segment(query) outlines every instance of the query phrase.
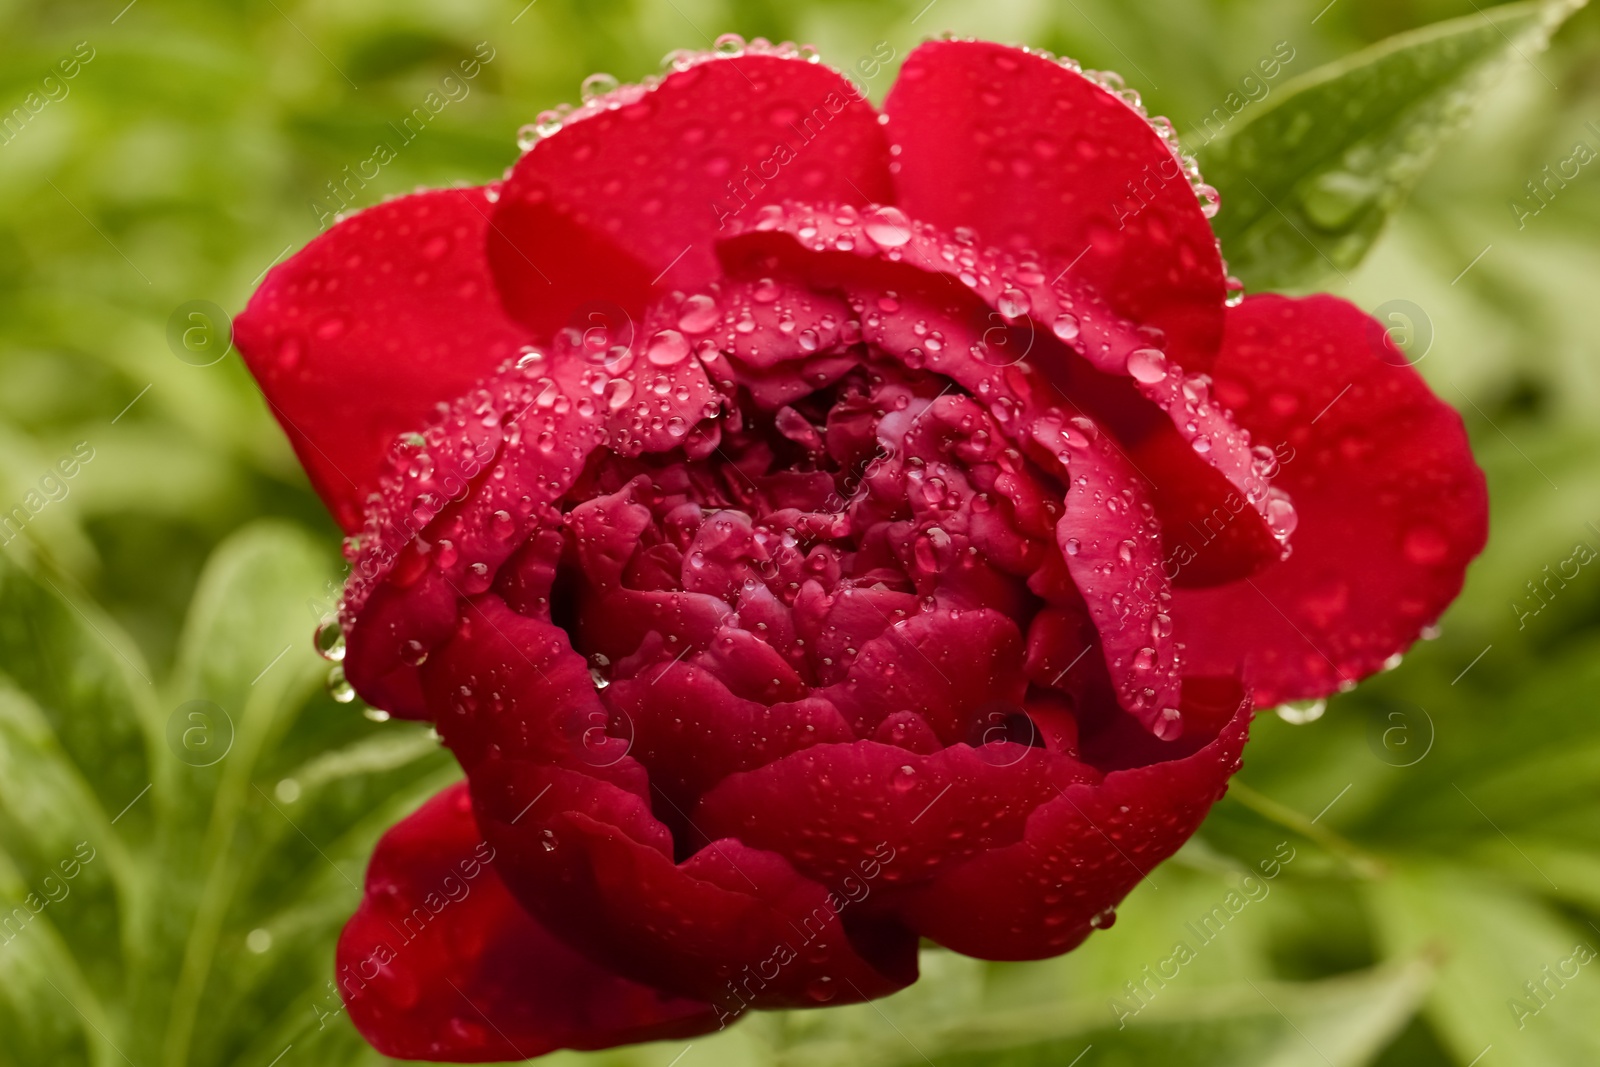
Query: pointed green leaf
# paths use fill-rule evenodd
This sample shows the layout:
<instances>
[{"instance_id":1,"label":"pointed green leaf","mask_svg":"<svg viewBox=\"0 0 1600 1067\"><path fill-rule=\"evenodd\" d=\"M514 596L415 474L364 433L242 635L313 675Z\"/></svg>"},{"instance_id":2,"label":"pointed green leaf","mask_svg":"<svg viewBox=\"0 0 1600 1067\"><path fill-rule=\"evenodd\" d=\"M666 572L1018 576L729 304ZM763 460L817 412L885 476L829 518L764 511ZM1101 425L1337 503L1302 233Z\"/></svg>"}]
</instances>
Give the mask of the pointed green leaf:
<instances>
[{"instance_id":1,"label":"pointed green leaf","mask_svg":"<svg viewBox=\"0 0 1600 1067\"><path fill-rule=\"evenodd\" d=\"M1465 120L1484 92L1510 63L1523 63L1543 49L1549 35L1583 0L1534 0L1499 6L1397 36L1283 85L1242 121L1225 127L1198 151L1202 171L1222 195L1222 208L1213 223L1231 268L1252 290L1309 286L1328 274L1353 270L1371 246L1388 218L1404 201L1441 142Z\"/></svg>"}]
</instances>

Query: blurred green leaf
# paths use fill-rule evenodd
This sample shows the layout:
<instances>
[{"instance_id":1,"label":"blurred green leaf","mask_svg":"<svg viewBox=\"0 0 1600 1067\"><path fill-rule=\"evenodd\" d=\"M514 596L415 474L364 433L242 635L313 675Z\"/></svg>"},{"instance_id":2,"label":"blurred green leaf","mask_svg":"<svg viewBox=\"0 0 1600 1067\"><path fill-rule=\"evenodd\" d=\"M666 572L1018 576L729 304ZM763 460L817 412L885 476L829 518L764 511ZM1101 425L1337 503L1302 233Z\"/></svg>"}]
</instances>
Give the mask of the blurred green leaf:
<instances>
[{"instance_id":1,"label":"blurred green leaf","mask_svg":"<svg viewBox=\"0 0 1600 1067\"><path fill-rule=\"evenodd\" d=\"M1122 1027L1111 1025L1101 1002L1058 1003L1020 1012L994 1007L965 1019L949 1014L911 1014L888 1000L880 1007L876 1041L814 1039L794 1046L776 1059L782 1067L814 1067L843 1062L908 1065L930 1061L955 1067L1057 1067L1082 1059L1099 1067L1134 1067L1175 1061L1204 1067L1348 1067L1369 1063L1409 1018L1428 988L1432 969L1422 962L1312 983L1247 982L1218 988L1201 985L1187 992L1160 996L1137 1019Z\"/></svg>"},{"instance_id":2,"label":"blurred green leaf","mask_svg":"<svg viewBox=\"0 0 1600 1067\"><path fill-rule=\"evenodd\" d=\"M196 1064L267 1062L293 1044L323 1063L367 1062L376 1058L349 1026L331 989L333 938L357 900L366 857L380 832L459 773L425 728L399 723L376 725L322 692L323 663L309 647L316 616L306 602L321 595L329 574L321 547L293 527L263 522L225 541L206 568L188 618L172 678L158 688L125 636L91 604L68 595L58 579L0 558L0 857L0 896L13 922L0 936L0 1024L7 1036L0 1063L62 1062Z\"/></svg>"},{"instance_id":3,"label":"blurred green leaf","mask_svg":"<svg viewBox=\"0 0 1600 1067\"><path fill-rule=\"evenodd\" d=\"M1594 929L1572 924L1554 910L1454 865L1419 864L1406 867L1393 879L1373 887L1373 904L1386 940L1397 953L1429 949L1445 959L1427 1009L1430 1019L1457 1056L1467 1063L1492 1046L1494 1063L1510 1065L1585 1064L1600 1062L1600 1034L1593 1022L1600 1017L1600 983L1593 972L1600 964L1600 937Z\"/></svg>"},{"instance_id":4,"label":"blurred green leaf","mask_svg":"<svg viewBox=\"0 0 1600 1067\"><path fill-rule=\"evenodd\" d=\"M1505 66L1542 50L1553 30L1584 0L1532 0L1498 7L1403 34L1285 84L1242 123L1223 125L1198 153L1206 179L1220 191L1225 208L1213 222L1231 268L1252 289L1275 289L1307 285L1357 266L1389 218L1405 200L1442 141L1462 123Z\"/></svg>"}]
</instances>

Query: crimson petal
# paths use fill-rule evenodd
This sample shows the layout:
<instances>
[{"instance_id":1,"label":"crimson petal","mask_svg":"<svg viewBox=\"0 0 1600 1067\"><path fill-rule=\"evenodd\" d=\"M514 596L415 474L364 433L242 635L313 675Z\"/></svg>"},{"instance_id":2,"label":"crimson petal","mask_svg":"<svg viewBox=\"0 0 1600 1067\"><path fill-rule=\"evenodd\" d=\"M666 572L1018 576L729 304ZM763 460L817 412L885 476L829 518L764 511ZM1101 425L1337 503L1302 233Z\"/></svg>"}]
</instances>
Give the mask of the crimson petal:
<instances>
[{"instance_id":1,"label":"crimson petal","mask_svg":"<svg viewBox=\"0 0 1600 1067\"><path fill-rule=\"evenodd\" d=\"M1188 371L1207 370L1221 338L1225 277L1216 241L1176 150L1154 123L1108 88L1075 70L1020 49L983 41L932 41L910 54L885 104L890 139L897 152L895 180L899 205L913 216L947 228L970 227L987 243L1044 254L1097 288L1121 315L1164 331L1167 353Z\"/></svg>"},{"instance_id":2,"label":"crimson petal","mask_svg":"<svg viewBox=\"0 0 1600 1067\"><path fill-rule=\"evenodd\" d=\"M1022 841L979 854L961 865L940 871L930 884L912 890L903 914L920 934L963 954L994 960L1039 959L1063 953L1080 943L1098 925L1109 925L1110 911L1134 886L1192 835L1237 768L1252 712L1237 683L1225 683L1231 690L1231 718L1215 723L1214 707L1199 708L1186 683L1183 710L1189 722L1222 728L1199 748L1187 736L1167 760L1107 773L1101 782L1068 785L1030 815ZM1133 728L1127 736L1154 749L1176 747L1141 733L1128 716L1117 716ZM1218 686L1209 680L1194 687L1214 706Z\"/></svg>"},{"instance_id":3,"label":"crimson petal","mask_svg":"<svg viewBox=\"0 0 1600 1067\"><path fill-rule=\"evenodd\" d=\"M489 244L489 259L513 315L544 335L566 324L567 312L601 300L637 314L654 286L688 289L716 275L711 239L733 219L751 214L758 205L793 196L844 204L889 200L888 150L874 109L842 75L828 67L786 54L753 51L733 58L712 54L686 58L654 88L627 86L592 102L519 159L505 186Z\"/></svg>"},{"instance_id":4,"label":"crimson petal","mask_svg":"<svg viewBox=\"0 0 1600 1067\"><path fill-rule=\"evenodd\" d=\"M1275 484L1290 492L1298 513L1291 557L1240 583L1178 592L1174 615L1194 673L1227 674L1242 665L1257 706L1322 696L1379 669L1392 656L1408 647L1458 594L1467 564L1481 550L1487 535L1487 491L1458 414L1434 395L1378 323L1345 301L1327 295L1298 299L1263 294L1231 310L1223 354L1215 369L1217 397L1257 439L1288 444Z\"/></svg>"},{"instance_id":5,"label":"crimson petal","mask_svg":"<svg viewBox=\"0 0 1600 1067\"><path fill-rule=\"evenodd\" d=\"M507 891L494 865L495 851L478 834L465 782L447 788L383 835L369 866L364 901L343 930L338 947L339 985L354 1024L381 1054L397 1058L458 1062L518 1061L560 1048L599 1049L627 1043L693 1036L718 1027L719 1021L712 1005L663 993L610 972L574 951L526 913Z\"/></svg>"},{"instance_id":6,"label":"crimson petal","mask_svg":"<svg viewBox=\"0 0 1600 1067\"><path fill-rule=\"evenodd\" d=\"M886 995L916 980L916 938L890 919L862 924L846 905L775 852L752 848L734 839L714 840L680 863L671 854L672 837L639 797L582 773L492 757L469 770L475 805L490 842L503 851L502 873L521 902L580 942L585 952L638 979L715 1003L731 1018L747 1008L814 1006L835 1000L844 1004Z\"/></svg>"},{"instance_id":7,"label":"crimson petal","mask_svg":"<svg viewBox=\"0 0 1600 1067\"><path fill-rule=\"evenodd\" d=\"M320 496L347 533L360 528L363 503L377 488L387 452L399 433L423 429L437 403L453 400L518 350L528 336L504 314L483 254L491 204L486 188L429 191L385 202L350 216L269 273L234 324L237 344Z\"/></svg>"}]
</instances>

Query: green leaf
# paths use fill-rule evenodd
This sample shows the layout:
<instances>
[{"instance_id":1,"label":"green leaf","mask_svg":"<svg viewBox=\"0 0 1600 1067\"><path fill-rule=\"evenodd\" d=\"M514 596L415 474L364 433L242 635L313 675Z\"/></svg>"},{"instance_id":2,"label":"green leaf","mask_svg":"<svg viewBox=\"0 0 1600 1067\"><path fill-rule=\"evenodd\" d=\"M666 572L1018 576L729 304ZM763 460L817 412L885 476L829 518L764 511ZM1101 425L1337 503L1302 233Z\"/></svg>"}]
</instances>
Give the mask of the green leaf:
<instances>
[{"instance_id":1,"label":"green leaf","mask_svg":"<svg viewBox=\"0 0 1600 1067\"><path fill-rule=\"evenodd\" d=\"M816 1042L796 1046L778 1060L785 1067L809 1067L844 1062L914 1065L926 1056L947 1067L1049 1067L1068 1064L1090 1049L1095 1067L1124 1067L1171 1062L1220 1067L1351 1067L1367 1063L1401 1029L1427 990L1432 968L1416 963L1311 983L1248 982L1219 988L1203 987L1171 999L1154 1001L1146 1014L1122 1028L1109 1023L1102 1003L1055 1004L1025 1011L990 1010L979 1016L954 1021L906 1016L890 1000L878 1008L876 1041Z\"/></svg>"},{"instance_id":2,"label":"green leaf","mask_svg":"<svg viewBox=\"0 0 1600 1067\"><path fill-rule=\"evenodd\" d=\"M171 678L158 687L124 635L86 600L69 596L62 577L29 573L5 557L0 569L0 897L13 923L0 930L0 1065L56 1062L198 1064L271 1061L291 1045L317 1063L377 1062L348 1024L331 989L333 939L357 901L366 859L380 832L460 773L429 731L413 724L368 722L356 706L333 703L321 686L327 669L309 640L330 570L319 546L295 527L263 522L239 532L218 548L199 583Z\"/></svg>"},{"instance_id":3,"label":"green leaf","mask_svg":"<svg viewBox=\"0 0 1600 1067\"><path fill-rule=\"evenodd\" d=\"M1542 50L1553 30L1584 0L1534 0L1500 6L1403 34L1286 83L1243 122L1227 126L1198 152L1204 174L1222 195L1223 208L1213 223L1232 270L1252 289L1308 286L1330 273L1349 271L1361 261L1391 214L1403 203L1442 142L1463 122L1504 68Z\"/></svg>"},{"instance_id":4,"label":"green leaf","mask_svg":"<svg viewBox=\"0 0 1600 1067\"><path fill-rule=\"evenodd\" d=\"M1600 933L1585 924L1577 924L1513 887L1505 887L1459 867L1442 863L1413 865L1371 888L1373 908L1386 942L1394 952L1430 951L1444 959L1426 1011L1432 1023L1462 1063L1470 1062L1492 1045L1494 1063L1509 1065L1583 1064L1600 1062L1600 1033L1593 1024L1600 1015L1600 985L1592 971L1599 967Z\"/></svg>"}]
</instances>

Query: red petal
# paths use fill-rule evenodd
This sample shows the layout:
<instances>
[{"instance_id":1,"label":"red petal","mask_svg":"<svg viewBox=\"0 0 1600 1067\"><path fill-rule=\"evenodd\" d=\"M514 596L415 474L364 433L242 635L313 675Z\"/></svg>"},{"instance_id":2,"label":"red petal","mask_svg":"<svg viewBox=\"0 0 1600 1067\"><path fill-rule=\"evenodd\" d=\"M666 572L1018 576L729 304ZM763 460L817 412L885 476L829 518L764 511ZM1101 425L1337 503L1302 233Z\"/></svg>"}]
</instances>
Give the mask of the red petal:
<instances>
[{"instance_id":1,"label":"red petal","mask_svg":"<svg viewBox=\"0 0 1600 1067\"><path fill-rule=\"evenodd\" d=\"M695 814L696 826L709 837L737 837L748 845L781 853L805 874L841 894L876 893L885 887L915 884L931 878L935 871L982 850L1018 842L1030 812L1074 782L1099 780L1092 768L1028 745L1032 739L1024 727L1015 738L998 716L991 726L995 743L976 748L961 743L927 755L872 741L823 745L790 755L758 769L729 777L705 796Z\"/></svg>"},{"instance_id":2,"label":"red petal","mask_svg":"<svg viewBox=\"0 0 1600 1067\"><path fill-rule=\"evenodd\" d=\"M344 670L363 698L397 716L429 718L418 702L415 666L453 631L459 601L486 592L500 568L539 527L554 528L562 520L550 503L566 493L590 453L604 439L602 418L590 398L590 370L577 360L546 358L523 366L512 366L447 407L416 443L397 446L388 459L380 498L369 503L344 607L349 644Z\"/></svg>"},{"instance_id":3,"label":"red petal","mask_svg":"<svg viewBox=\"0 0 1600 1067\"><path fill-rule=\"evenodd\" d=\"M1088 78L1040 56L991 42L935 41L920 46L908 58L885 105L891 142L898 147L895 181L899 204L912 215L947 228L970 227L987 243L1045 254L1100 290L1116 310L1136 322L1162 329L1169 356L1190 371L1207 370L1221 338L1225 280L1217 243L1176 153L1143 115Z\"/></svg>"},{"instance_id":4,"label":"red petal","mask_svg":"<svg viewBox=\"0 0 1600 1067\"><path fill-rule=\"evenodd\" d=\"M1072 785L1030 815L1023 841L980 854L964 864L940 873L931 885L912 890L904 915L918 932L955 951L985 959L1036 959L1057 955L1079 944L1097 924L1107 925L1110 909L1194 832L1237 768L1250 717L1249 704L1234 684L1231 719L1211 742L1180 757L1107 774L1102 783ZM1133 727L1129 736L1152 749L1182 749L1191 741L1161 742L1139 731L1127 716L1118 716ZM1197 727L1207 717L1186 698L1182 709Z\"/></svg>"},{"instance_id":5,"label":"red petal","mask_svg":"<svg viewBox=\"0 0 1600 1067\"><path fill-rule=\"evenodd\" d=\"M637 677L613 682L602 694L606 703L632 728L622 727L623 736L633 736L632 755L648 768L652 784L685 808L691 808L700 795L731 773L760 767L791 752L821 743L853 740L852 732L828 701L815 697L769 706L735 696L718 676L688 663L649 664Z\"/></svg>"},{"instance_id":6,"label":"red petal","mask_svg":"<svg viewBox=\"0 0 1600 1067\"><path fill-rule=\"evenodd\" d=\"M875 111L838 72L821 65L773 54L747 54L734 59L707 55L668 75L652 91L628 86L593 104L522 157L505 185L488 254L514 316L543 333L567 325L567 316L586 301L609 300L636 314L653 286L688 289L716 276L711 241L728 220L753 214L757 205L792 197L851 204L890 199L887 150Z\"/></svg>"},{"instance_id":7,"label":"red petal","mask_svg":"<svg viewBox=\"0 0 1600 1067\"><path fill-rule=\"evenodd\" d=\"M1122 706L1133 713L1159 737L1173 738L1182 730L1181 718L1175 714L1180 683L1177 651L1170 622L1171 586L1163 567L1161 530L1143 480L1090 420L1078 418L1069 421L1041 419L1034 427L1035 438L1051 458L1065 458L1063 476L1068 482L1062 517L1056 527L1056 537L1068 569L1099 634L1106 665Z\"/></svg>"},{"instance_id":8,"label":"red petal","mask_svg":"<svg viewBox=\"0 0 1600 1067\"><path fill-rule=\"evenodd\" d=\"M377 1050L390 1058L459 1062L522 1060L560 1048L598 1049L626 1043L692 1036L718 1027L712 1005L665 994L621 977L587 960L536 922L509 894L492 864L496 852L478 835L465 782L447 788L383 836L368 867L364 901L344 929L338 945L338 980L353 1023Z\"/></svg>"},{"instance_id":9,"label":"red petal","mask_svg":"<svg viewBox=\"0 0 1600 1067\"><path fill-rule=\"evenodd\" d=\"M988 609L957 611L942 604L931 611L886 625L879 635L862 645L844 680L822 691L862 736L873 732L880 720L898 711L916 711L947 745L967 741L974 724L991 704L1020 705L1027 682L1021 673L1023 649L1017 625L999 613ZM860 591L844 590L841 598L860 596Z\"/></svg>"},{"instance_id":10,"label":"red petal","mask_svg":"<svg viewBox=\"0 0 1600 1067\"><path fill-rule=\"evenodd\" d=\"M1116 437L1123 450L1156 487L1154 500L1171 554L1194 555L1177 573L1189 585L1234 579L1282 556L1261 461L1225 411L1208 398L1209 382L1153 348L1144 333L1106 308L1100 296L1077 277L1049 280L1038 263L981 250L891 208L821 210L789 204L770 208L718 246L731 272L741 275L790 274L800 279L793 292L764 280L755 286L780 293L767 318L792 303L806 309L815 289L850 293L861 320L860 336L893 352L925 352L922 364L989 402L1035 409L1062 402L1075 414L1088 414ZM797 343L757 316L751 333L728 327L717 340L730 352L759 347L767 363L795 356ZM1223 520L1223 535L1201 540L1205 530ZM937 352L924 344L924 335L940 341Z\"/></svg>"},{"instance_id":11,"label":"red petal","mask_svg":"<svg viewBox=\"0 0 1600 1067\"><path fill-rule=\"evenodd\" d=\"M453 400L527 343L525 332L504 315L483 254L490 207L484 188L424 192L373 206L339 223L285 263L271 270L235 323L236 342L319 494L347 533L358 529L367 496L376 490L387 450L399 434L424 428L436 403Z\"/></svg>"},{"instance_id":12,"label":"red petal","mask_svg":"<svg viewBox=\"0 0 1600 1067\"><path fill-rule=\"evenodd\" d=\"M1487 533L1486 489L1457 412L1438 399L1395 347L1382 326L1348 303L1326 295L1295 300L1264 294L1231 309L1223 354L1215 370L1217 397L1259 441L1287 443L1276 484L1289 492L1298 514L1290 558L1243 582L1210 589L1179 591L1174 615L1194 673L1223 675L1242 665L1257 706L1322 695L1379 669L1389 657L1407 648L1460 591L1466 565L1482 549Z\"/></svg>"},{"instance_id":13,"label":"red petal","mask_svg":"<svg viewBox=\"0 0 1600 1067\"><path fill-rule=\"evenodd\" d=\"M492 758L470 770L475 804L491 842L500 850L501 872L520 900L546 921L580 939L585 952L631 976L716 1003L732 1016L748 1007L769 1008L852 1002L887 995L916 978L915 938L891 920L870 920L800 874L781 856L730 840L715 840L679 864L670 855L671 838L639 797L580 773Z\"/></svg>"}]
</instances>

